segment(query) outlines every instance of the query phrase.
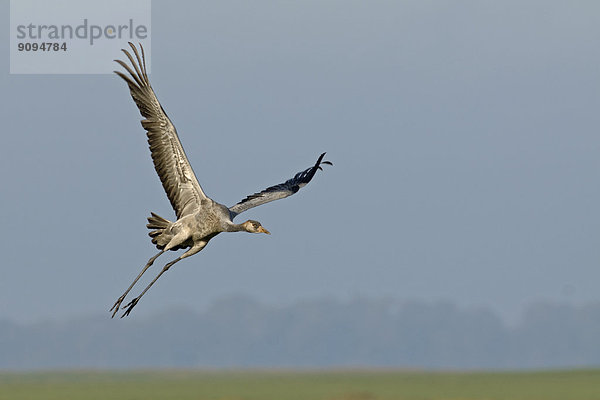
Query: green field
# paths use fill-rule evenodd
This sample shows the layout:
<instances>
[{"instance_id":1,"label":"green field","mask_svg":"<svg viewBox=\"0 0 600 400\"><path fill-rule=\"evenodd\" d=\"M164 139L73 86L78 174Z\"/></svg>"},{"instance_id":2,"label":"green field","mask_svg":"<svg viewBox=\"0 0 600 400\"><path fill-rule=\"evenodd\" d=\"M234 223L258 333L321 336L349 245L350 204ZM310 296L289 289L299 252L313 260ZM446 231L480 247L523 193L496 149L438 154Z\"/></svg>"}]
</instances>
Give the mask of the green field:
<instances>
[{"instance_id":1,"label":"green field","mask_svg":"<svg viewBox=\"0 0 600 400\"><path fill-rule=\"evenodd\" d=\"M585 370L538 372L419 372L382 370L368 371L208 371L183 370L162 370L158 371L86 372L45 372L23 373L0 372L0 400L62 400L66 399L127 400L177 399L212 400L314 400L345 400L406 399L416 400L435 399L451 400L490 399L570 400L600 399L600 370Z\"/></svg>"}]
</instances>

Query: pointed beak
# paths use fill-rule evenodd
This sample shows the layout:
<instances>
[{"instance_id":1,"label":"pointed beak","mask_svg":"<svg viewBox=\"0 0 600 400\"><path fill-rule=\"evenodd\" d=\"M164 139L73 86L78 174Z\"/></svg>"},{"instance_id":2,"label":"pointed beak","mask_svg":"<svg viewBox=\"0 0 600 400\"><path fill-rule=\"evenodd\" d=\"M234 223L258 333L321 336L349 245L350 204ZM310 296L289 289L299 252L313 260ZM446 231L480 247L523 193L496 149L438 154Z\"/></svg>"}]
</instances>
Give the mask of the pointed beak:
<instances>
[{"instance_id":1,"label":"pointed beak","mask_svg":"<svg viewBox=\"0 0 600 400\"><path fill-rule=\"evenodd\" d=\"M258 231L261 233L269 234L270 236L270 232L263 227L261 227L263 226L259 227Z\"/></svg>"}]
</instances>

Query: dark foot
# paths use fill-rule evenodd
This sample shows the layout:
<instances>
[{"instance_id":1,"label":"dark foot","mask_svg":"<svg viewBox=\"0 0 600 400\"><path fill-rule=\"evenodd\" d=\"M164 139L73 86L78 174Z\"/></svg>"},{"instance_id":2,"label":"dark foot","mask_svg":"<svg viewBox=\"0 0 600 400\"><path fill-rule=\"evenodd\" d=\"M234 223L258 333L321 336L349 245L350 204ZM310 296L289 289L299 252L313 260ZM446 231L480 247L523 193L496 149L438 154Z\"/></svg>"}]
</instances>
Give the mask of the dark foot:
<instances>
[{"instance_id":1,"label":"dark foot","mask_svg":"<svg viewBox=\"0 0 600 400\"><path fill-rule=\"evenodd\" d=\"M124 300L125 298L125 294L124 294L118 299L109 311L113 311L111 318L115 318L114 317L119 310L121 304Z\"/></svg>"},{"instance_id":2,"label":"dark foot","mask_svg":"<svg viewBox=\"0 0 600 400\"><path fill-rule=\"evenodd\" d=\"M129 315L132 310L138 302L139 300L139 298L134 298L134 299L124 307L128 308L126 310L121 317L122 318Z\"/></svg>"}]
</instances>

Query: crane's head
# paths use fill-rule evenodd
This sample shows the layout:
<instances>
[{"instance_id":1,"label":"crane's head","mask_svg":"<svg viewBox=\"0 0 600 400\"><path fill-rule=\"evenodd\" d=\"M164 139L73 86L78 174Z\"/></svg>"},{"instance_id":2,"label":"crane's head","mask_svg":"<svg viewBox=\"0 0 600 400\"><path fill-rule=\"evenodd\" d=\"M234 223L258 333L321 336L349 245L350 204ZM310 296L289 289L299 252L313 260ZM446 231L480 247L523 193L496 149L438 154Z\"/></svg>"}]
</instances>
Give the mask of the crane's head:
<instances>
[{"instance_id":1,"label":"crane's head","mask_svg":"<svg viewBox=\"0 0 600 400\"><path fill-rule=\"evenodd\" d=\"M251 233L261 233L270 234L270 232L263 227L260 222L253 220L249 220L245 222L241 225L243 226L245 231Z\"/></svg>"}]
</instances>

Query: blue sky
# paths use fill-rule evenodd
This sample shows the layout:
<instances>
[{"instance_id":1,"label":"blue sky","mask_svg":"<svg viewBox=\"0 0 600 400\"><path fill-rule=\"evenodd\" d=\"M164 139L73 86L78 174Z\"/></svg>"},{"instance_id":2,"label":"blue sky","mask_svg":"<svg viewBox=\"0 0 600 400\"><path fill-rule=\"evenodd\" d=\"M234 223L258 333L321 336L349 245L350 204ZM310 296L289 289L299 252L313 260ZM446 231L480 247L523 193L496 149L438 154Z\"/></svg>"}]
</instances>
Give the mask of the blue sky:
<instances>
[{"instance_id":1,"label":"blue sky","mask_svg":"<svg viewBox=\"0 0 600 400\"><path fill-rule=\"evenodd\" d=\"M593 2L521 1L443 1L152 2L152 85L174 123L204 191L228 206L311 165L323 150L334 164L294 197L257 208L243 216L259 220L273 235L221 234L201 253L178 264L160 279L131 316L180 305L200 308L230 293L246 293L274 305L322 296L346 299L358 296L451 301L465 307L489 307L512 319L531 302L548 301L579 304L600 301L599 191L600 151L600 4ZM0 149L2 278L0 282L0 317L26 321L106 312L154 251L144 221L151 211L168 218L175 217L153 169L139 115L123 82L111 75L9 75L8 44L8 0L1 1L0 40L0 111L3 123Z\"/></svg>"}]
</instances>

